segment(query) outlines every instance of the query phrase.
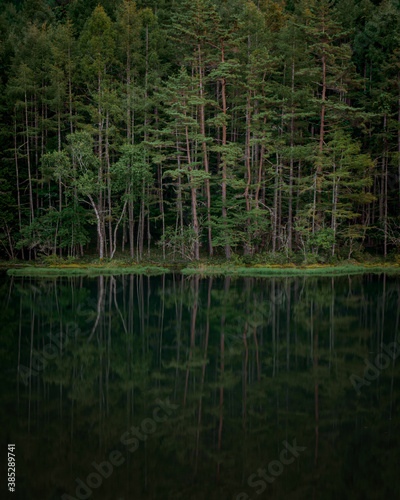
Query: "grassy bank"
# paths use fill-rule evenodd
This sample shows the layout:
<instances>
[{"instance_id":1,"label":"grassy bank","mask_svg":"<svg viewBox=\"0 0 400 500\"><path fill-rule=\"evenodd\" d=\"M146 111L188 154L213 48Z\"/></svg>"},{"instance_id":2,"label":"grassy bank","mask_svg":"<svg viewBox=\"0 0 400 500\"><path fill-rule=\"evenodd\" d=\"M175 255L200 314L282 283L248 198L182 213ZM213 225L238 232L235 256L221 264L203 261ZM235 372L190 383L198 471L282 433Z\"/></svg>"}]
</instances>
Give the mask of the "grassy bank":
<instances>
[{"instance_id":1,"label":"grassy bank","mask_svg":"<svg viewBox=\"0 0 400 500\"><path fill-rule=\"evenodd\" d=\"M72 276L82 276L117 275L128 274L151 275L158 275L168 273L171 271L167 268L158 266L123 266L119 267L94 266L74 266L69 266L46 267L34 266L15 267L7 269L7 274L11 276L26 276L49 277Z\"/></svg>"},{"instance_id":2,"label":"grassy bank","mask_svg":"<svg viewBox=\"0 0 400 500\"><path fill-rule=\"evenodd\" d=\"M396 262L383 263L379 262L360 263L352 261L334 265L322 264L299 265L289 264L253 263L249 264L215 259L213 261L205 260L196 263L190 262L158 262L150 261L142 263L137 263L127 259L118 259L111 261L101 262L97 259L72 262L60 259L49 259L37 263L15 262L0 262L0 269L6 270L8 275L15 276L38 276L45 277L78 276L116 275L127 274L156 275L172 272L180 272L185 275L254 277L318 275L324 276L370 273L400 273L400 264Z\"/></svg>"},{"instance_id":3,"label":"grassy bank","mask_svg":"<svg viewBox=\"0 0 400 500\"><path fill-rule=\"evenodd\" d=\"M266 266L258 265L249 267L233 266L207 266L189 267L182 269L182 273L186 275L221 276L263 277L278 276L291 276L318 275L322 276L373 273L400 273L400 266L396 264L378 265L348 264L342 265L334 265L286 266L285 265L279 266L278 265Z\"/></svg>"}]
</instances>

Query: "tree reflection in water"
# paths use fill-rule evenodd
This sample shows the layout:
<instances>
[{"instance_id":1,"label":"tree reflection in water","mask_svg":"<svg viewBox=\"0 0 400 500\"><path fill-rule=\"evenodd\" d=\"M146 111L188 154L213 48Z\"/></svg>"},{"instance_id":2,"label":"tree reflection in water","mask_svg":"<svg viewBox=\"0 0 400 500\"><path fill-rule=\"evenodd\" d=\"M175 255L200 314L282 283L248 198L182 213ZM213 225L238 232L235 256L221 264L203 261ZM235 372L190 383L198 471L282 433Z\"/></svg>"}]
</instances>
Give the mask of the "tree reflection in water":
<instances>
[{"instance_id":1,"label":"tree reflection in water","mask_svg":"<svg viewBox=\"0 0 400 500\"><path fill-rule=\"evenodd\" d=\"M133 276L43 279L2 277L1 286L3 401L1 416L3 441L15 442L17 451L17 490L23 499L61 498L63 492L75 497L76 477L85 479L92 470L90 463L102 461L113 450L119 450L127 460L93 492L93 498L181 499L231 499L243 492L256 499L256 490L247 484L248 477L280 454L283 441L296 442L308 449L270 485L262 495L272 499L400 498L399 464L398 359L357 396L349 378L353 373L363 376L364 358L374 358L399 332L400 278L392 276L358 276L319 278L190 278L172 274L159 277ZM150 415L156 400L168 398L180 407L131 455L120 441L121 434ZM57 355L50 359L43 358L50 344ZM46 359L41 369L37 369L37 358ZM26 386L20 375L29 372Z\"/></svg>"}]
</instances>

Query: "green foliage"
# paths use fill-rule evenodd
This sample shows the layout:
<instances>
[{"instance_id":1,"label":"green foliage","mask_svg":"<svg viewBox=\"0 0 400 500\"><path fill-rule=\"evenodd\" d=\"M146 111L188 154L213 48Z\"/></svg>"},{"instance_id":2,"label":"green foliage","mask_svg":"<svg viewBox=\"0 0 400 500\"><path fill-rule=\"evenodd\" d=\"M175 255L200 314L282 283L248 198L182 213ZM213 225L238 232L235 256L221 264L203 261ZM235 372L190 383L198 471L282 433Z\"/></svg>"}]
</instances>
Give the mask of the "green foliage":
<instances>
[{"instance_id":1,"label":"green foliage","mask_svg":"<svg viewBox=\"0 0 400 500\"><path fill-rule=\"evenodd\" d=\"M60 178L64 178L70 176L71 172L71 165L69 157L65 151L58 152L53 152L44 154L41 158L41 171L43 179L47 181L51 179L58 181Z\"/></svg>"},{"instance_id":2,"label":"green foliage","mask_svg":"<svg viewBox=\"0 0 400 500\"><path fill-rule=\"evenodd\" d=\"M147 159L146 150L143 145L128 145L121 146L121 158L112 166L110 171L113 178L113 189L118 190L123 190L128 184L130 196L133 201L134 201L141 197L143 185L147 183L152 183L153 177Z\"/></svg>"},{"instance_id":3,"label":"green foliage","mask_svg":"<svg viewBox=\"0 0 400 500\"><path fill-rule=\"evenodd\" d=\"M20 238L16 245L17 249L25 247L31 249L35 249L38 253L42 253L48 256L51 252L56 253L58 248L70 247L77 244L82 245L86 244L89 240L88 232L85 227L86 213L79 207L67 207L60 212L53 208L49 208L43 215L36 217L32 223L28 226L24 226L21 230Z\"/></svg>"},{"instance_id":4,"label":"green foliage","mask_svg":"<svg viewBox=\"0 0 400 500\"><path fill-rule=\"evenodd\" d=\"M17 249L24 247L31 249L37 249L38 252L43 253L47 255L51 252L55 252L57 245L57 228L60 219L60 215L58 211L54 209L49 209L46 213L38 217L28 226L22 227L20 238L16 246Z\"/></svg>"},{"instance_id":5,"label":"green foliage","mask_svg":"<svg viewBox=\"0 0 400 500\"><path fill-rule=\"evenodd\" d=\"M321 229L317 231L312 235L310 237L310 245L321 249L324 251L326 251L333 247L332 246L334 242L334 232L330 227L325 229Z\"/></svg>"},{"instance_id":6,"label":"green foliage","mask_svg":"<svg viewBox=\"0 0 400 500\"><path fill-rule=\"evenodd\" d=\"M196 235L192 227L186 227L179 231L178 231L173 228L168 228L162 237L159 243L160 246L164 245L169 252L169 254L175 261L175 255L180 256L188 260L193 260L195 257L195 249Z\"/></svg>"},{"instance_id":7,"label":"green foliage","mask_svg":"<svg viewBox=\"0 0 400 500\"><path fill-rule=\"evenodd\" d=\"M0 253L9 258L32 258L41 253L81 254L86 246L98 249L100 258L111 258L122 249L140 261L155 248L163 258L200 259L202 253L244 256L241 265L255 265L266 256L277 262L316 262L363 257L366 246L385 258L400 245L399 198L399 99L400 9L395 2L348 1L295 2L234 0L220 3L208 0L178 2L118 0L58 2L27 0L21 4L2 3L0 9L0 189L2 199L0 225Z\"/></svg>"}]
</instances>

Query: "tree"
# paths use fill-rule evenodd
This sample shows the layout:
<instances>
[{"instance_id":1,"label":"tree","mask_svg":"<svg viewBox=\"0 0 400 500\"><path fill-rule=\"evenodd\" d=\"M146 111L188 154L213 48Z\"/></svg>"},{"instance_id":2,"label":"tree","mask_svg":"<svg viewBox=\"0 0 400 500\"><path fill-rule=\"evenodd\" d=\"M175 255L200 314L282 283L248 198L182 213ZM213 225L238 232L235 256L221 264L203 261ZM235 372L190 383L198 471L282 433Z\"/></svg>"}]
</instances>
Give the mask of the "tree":
<instances>
[{"instance_id":1,"label":"tree","mask_svg":"<svg viewBox=\"0 0 400 500\"><path fill-rule=\"evenodd\" d=\"M112 259L116 251L117 241L117 231L120 223L125 214L128 202L133 206L136 202L141 200L144 195L142 185L151 185L153 180L148 161L146 158L147 154L143 145L137 145L127 144L121 147L121 157L118 162L113 165L110 172L113 180L113 188L115 192L119 194L120 202L122 206L118 220L114 228L114 232L113 243L110 256ZM133 239L134 235L134 222L132 219L132 232L131 257L134 257L133 251L134 249ZM138 261L142 257L137 253Z\"/></svg>"},{"instance_id":2,"label":"tree","mask_svg":"<svg viewBox=\"0 0 400 500\"><path fill-rule=\"evenodd\" d=\"M317 64L313 72L314 77L318 83L318 88L315 93L314 102L319 109L319 137L315 169L315 189L317 193L316 202L319 206L318 211L314 203L314 212L317 217L316 221L318 226L322 225L321 214L321 181L322 159L328 123L333 128L339 119L343 119L350 111L349 103L345 97L354 69L351 60L351 49L349 45L344 43L339 43L347 34L335 19L335 12L332 0L324 0L315 4L311 2L305 13L306 21L304 27L308 40L308 52L315 60ZM327 116L327 109L329 109L331 116ZM334 97L339 96L339 100Z\"/></svg>"},{"instance_id":3,"label":"tree","mask_svg":"<svg viewBox=\"0 0 400 500\"><path fill-rule=\"evenodd\" d=\"M104 211L101 194L104 187L102 178L99 179L99 169L100 159L94 152L94 141L91 135L86 132L76 132L67 136L71 158L77 164L75 183L77 193L87 199L94 212L97 228L99 255L100 259L104 258L105 241L104 220ZM74 176L71 165L65 152L62 152L66 167L62 175L69 184ZM53 156L53 160L56 165L58 159Z\"/></svg>"}]
</instances>

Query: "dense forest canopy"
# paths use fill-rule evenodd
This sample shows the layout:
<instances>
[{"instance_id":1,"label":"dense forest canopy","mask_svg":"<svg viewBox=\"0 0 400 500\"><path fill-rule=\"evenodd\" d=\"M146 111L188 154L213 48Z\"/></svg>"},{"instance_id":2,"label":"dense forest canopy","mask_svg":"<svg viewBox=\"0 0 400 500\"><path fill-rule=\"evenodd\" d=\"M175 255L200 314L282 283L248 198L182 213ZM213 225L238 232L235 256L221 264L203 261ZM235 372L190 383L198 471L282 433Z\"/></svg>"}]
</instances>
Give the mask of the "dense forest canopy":
<instances>
[{"instance_id":1,"label":"dense forest canopy","mask_svg":"<svg viewBox=\"0 0 400 500\"><path fill-rule=\"evenodd\" d=\"M2 257L29 259L51 254L73 257L95 253L101 258L112 258L121 251L140 261L154 248L164 257L196 259L203 255L214 256L281 254L288 258L317 256L330 261L370 253L387 257L396 252L400 243L400 5L399 1L333 0L189 0L116 0L22 0L14 2L0 1L0 249Z\"/></svg>"}]
</instances>

